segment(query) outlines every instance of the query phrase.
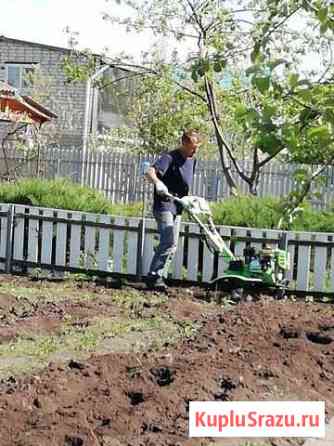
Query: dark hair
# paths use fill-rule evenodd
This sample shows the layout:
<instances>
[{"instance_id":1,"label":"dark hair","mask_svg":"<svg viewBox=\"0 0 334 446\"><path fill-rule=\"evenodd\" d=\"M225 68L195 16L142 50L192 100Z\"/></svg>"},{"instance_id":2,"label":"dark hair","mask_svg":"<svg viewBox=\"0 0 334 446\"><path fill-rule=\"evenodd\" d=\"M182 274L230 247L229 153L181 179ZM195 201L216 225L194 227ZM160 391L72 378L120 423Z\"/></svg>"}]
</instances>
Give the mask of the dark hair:
<instances>
[{"instance_id":1,"label":"dark hair","mask_svg":"<svg viewBox=\"0 0 334 446\"><path fill-rule=\"evenodd\" d=\"M198 130L194 129L187 129L189 130L184 130L182 136L182 143L187 143L191 141L191 138L195 136L196 137L200 140L201 140L201 136Z\"/></svg>"}]
</instances>

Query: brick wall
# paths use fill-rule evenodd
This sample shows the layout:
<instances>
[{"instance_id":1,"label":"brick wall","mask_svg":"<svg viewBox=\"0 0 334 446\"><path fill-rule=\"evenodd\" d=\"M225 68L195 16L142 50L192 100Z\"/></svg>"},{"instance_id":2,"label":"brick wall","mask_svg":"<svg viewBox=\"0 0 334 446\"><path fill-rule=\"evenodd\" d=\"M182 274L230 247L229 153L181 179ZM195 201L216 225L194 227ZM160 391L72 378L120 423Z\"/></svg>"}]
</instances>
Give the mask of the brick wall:
<instances>
[{"instance_id":1,"label":"brick wall","mask_svg":"<svg viewBox=\"0 0 334 446\"><path fill-rule=\"evenodd\" d=\"M47 98L41 103L58 115L58 119L50 124L45 124L43 132L52 135L50 139L59 144L67 146L80 145L82 140L86 95L86 82L75 84L66 84L62 66L63 59L69 52L65 49L52 47L0 37L0 80L6 80L6 63L13 63L36 64L42 80L45 75L45 82L40 85L47 85L47 92L42 92ZM22 93L31 95L31 91L24 90Z\"/></svg>"}]
</instances>

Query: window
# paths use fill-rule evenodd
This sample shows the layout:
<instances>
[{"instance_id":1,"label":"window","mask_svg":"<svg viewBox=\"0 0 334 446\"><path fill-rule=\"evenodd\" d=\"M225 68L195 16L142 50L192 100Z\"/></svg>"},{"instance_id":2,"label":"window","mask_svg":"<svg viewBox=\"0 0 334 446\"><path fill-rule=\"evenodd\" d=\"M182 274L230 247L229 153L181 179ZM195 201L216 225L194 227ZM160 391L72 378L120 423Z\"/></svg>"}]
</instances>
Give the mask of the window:
<instances>
[{"instance_id":1,"label":"window","mask_svg":"<svg viewBox=\"0 0 334 446\"><path fill-rule=\"evenodd\" d=\"M29 88L30 84L29 80L29 76L34 70L34 64L24 64L6 63L6 81L12 86L20 90L24 89Z\"/></svg>"}]
</instances>

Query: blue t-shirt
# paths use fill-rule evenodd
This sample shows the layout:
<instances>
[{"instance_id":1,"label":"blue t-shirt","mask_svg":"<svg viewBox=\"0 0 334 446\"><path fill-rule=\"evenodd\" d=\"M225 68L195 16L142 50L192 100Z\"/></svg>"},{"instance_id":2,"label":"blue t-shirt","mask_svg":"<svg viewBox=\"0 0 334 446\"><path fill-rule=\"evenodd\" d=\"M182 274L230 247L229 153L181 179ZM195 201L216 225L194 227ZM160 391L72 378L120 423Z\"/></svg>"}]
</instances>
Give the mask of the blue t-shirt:
<instances>
[{"instance_id":1,"label":"blue t-shirt","mask_svg":"<svg viewBox=\"0 0 334 446\"><path fill-rule=\"evenodd\" d=\"M163 154L153 165L157 173L158 178L167 186L170 193L180 198L187 195L192 185L195 165L195 158L184 158L179 149ZM181 206L169 199L158 195L154 191L154 197L153 212L171 211L174 215L182 213L182 206Z\"/></svg>"}]
</instances>

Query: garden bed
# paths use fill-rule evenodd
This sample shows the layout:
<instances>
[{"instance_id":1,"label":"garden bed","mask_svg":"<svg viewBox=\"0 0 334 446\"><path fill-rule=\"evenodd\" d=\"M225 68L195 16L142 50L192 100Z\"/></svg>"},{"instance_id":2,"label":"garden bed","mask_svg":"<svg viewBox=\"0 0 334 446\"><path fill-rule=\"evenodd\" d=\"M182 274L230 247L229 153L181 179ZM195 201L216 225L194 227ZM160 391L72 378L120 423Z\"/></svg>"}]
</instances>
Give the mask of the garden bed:
<instances>
[{"instance_id":1,"label":"garden bed","mask_svg":"<svg viewBox=\"0 0 334 446\"><path fill-rule=\"evenodd\" d=\"M263 295L256 301L233 305L224 296L221 304L217 304L217 295L211 295L198 288L171 288L167 295L127 287L114 289L86 282L70 280L58 283L34 282L27 278L2 276L0 282L0 437L2 446L60 446L109 446L224 445L247 444L239 440L188 439L188 402L194 400L325 400L328 418L334 415L334 310L332 305L287 301L275 301ZM267 439L269 445L296 445L304 442L297 439Z\"/></svg>"}]
</instances>

